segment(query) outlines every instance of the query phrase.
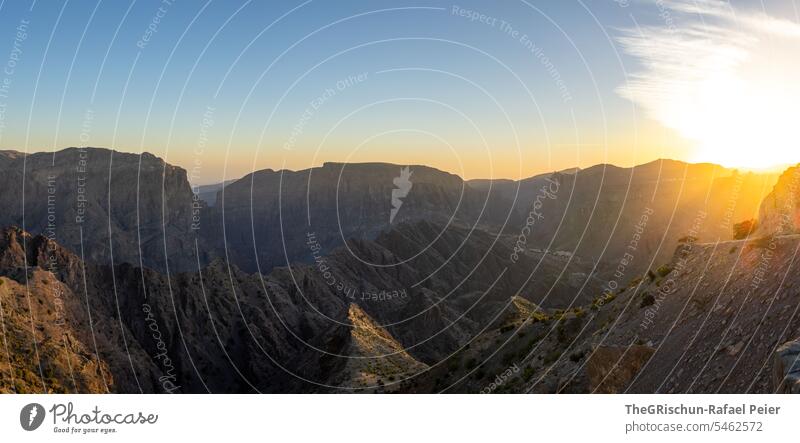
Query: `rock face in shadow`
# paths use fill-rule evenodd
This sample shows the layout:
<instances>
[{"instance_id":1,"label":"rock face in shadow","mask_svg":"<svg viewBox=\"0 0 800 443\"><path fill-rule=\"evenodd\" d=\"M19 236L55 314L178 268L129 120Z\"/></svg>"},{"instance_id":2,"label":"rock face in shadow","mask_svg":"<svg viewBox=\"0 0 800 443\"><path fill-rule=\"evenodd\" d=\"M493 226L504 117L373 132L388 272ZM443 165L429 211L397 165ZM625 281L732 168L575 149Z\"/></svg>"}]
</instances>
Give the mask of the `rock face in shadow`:
<instances>
[{"instance_id":1,"label":"rock face in shadow","mask_svg":"<svg viewBox=\"0 0 800 443\"><path fill-rule=\"evenodd\" d=\"M773 390L777 393L783 393L800 394L800 341L795 340L782 344L775 352L773 365Z\"/></svg>"},{"instance_id":2,"label":"rock face in shadow","mask_svg":"<svg viewBox=\"0 0 800 443\"><path fill-rule=\"evenodd\" d=\"M409 166L408 183L400 187L403 167L384 163L332 164L300 171L258 171L221 187L212 208L203 201L215 187L198 189L203 195L193 194L185 171L147 153L139 155L94 148L71 148L53 153L24 154L12 151L0 151L0 184L19 193L5 192L0 198L6 210L0 217L0 226L17 225L34 234L43 233L93 263L128 263L171 272L192 271L219 256L247 272L269 273L273 268L296 262L313 262L305 240L313 234L325 254L353 239L371 240L399 223L425 220L438 225L452 224L516 237L516 245L523 250L565 251L598 263L601 270L614 270L636 236L637 259L627 268L633 274L646 271L648 262L665 262L679 239L691 235L706 241L729 238L734 222L755 217L762 198L772 186L771 176L736 174L714 165L694 164L663 160L631 168L600 165L583 170L541 175L518 181L464 181L455 175L424 166ZM782 186L761 207L763 226L775 224L774 214Z\"/></svg>"},{"instance_id":3,"label":"rock face in shadow","mask_svg":"<svg viewBox=\"0 0 800 443\"><path fill-rule=\"evenodd\" d=\"M423 166L411 166L407 196L402 197L395 217L391 218L393 193L398 187L394 182L401 174L402 166L383 163L364 163L356 164L326 163L321 167L298 171L258 171L224 187L218 194L213 210L213 224L203 231L205 237L214 240L214 248L245 270L266 272L276 266L283 266L296 261L310 262L305 238L310 234L314 234L324 254L352 239L372 239L395 224L409 221L426 220L438 224L454 223L463 226L477 225L497 229L501 228L509 215L510 203L496 195L489 195L471 188L458 176Z\"/></svg>"},{"instance_id":4,"label":"rock face in shadow","mask_svg":"<svg viewBox=\"0 0 800 443\"><path fill-rule=\"evenodd\" d=\"M0 216L0 226L17 225L34 234L43 234L94 263L131 263L165 271L168 263L179 269L196 268L195 236L192 231L193 203L196 211L200 210L188 183L185 170L168 164L151 154L136 155L95 148L69 148L53 153L24 154L12 151L0 151L0 186L7 191L0 194L0 203L5 209Z\"/></svg>"}]
</instances>

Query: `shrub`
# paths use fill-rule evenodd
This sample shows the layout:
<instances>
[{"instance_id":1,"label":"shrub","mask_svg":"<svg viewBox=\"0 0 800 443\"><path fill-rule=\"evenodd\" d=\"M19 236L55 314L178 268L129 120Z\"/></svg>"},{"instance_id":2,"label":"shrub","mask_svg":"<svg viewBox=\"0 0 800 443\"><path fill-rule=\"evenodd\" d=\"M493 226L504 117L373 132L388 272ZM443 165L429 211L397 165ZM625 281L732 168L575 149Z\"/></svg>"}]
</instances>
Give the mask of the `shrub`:
<instances>
[{"instance_id":1,"label":"shrub","mask_svg":"<svg viewBox=\"0 0 800 443\"><path fill-rule=\"evenodd\" d=\"M583 359L584 355L585 355L584 351L578 351L580 352L576 352L570 355L570 359L571 361L576 363Z\"/></svg>"},{"instance_id":2,"label":"shrub","mask_svg":"<svg viewBox=\"0 0 800 443\"><path fill-rule=\"evenodd\" d=\"M751 219L738 223L734 224L733 229L733 233L734 239L739 240L745 239L753 233L757 227L757 220Z\"/></svg>"},{"instance_id":3,"label":"shrub","mask_svg":"<svg viewBox=\"0 0 800 443\"><path fill-rule=\"evenodd\" d=\"M532 378L535 373L535 370L531 367L529 366L524 369L522 376L523 380L527 382L528 381Z\"/></svg>"},{"instance_id":4,"label":"shrub","mask_svg":"<svg viewBox=\"0 0 800 443\"><path fill-rule=\"evenodd\" d=\"M673 271L673 269L668 265L662 265L662 266L658 268L657 272L659 276L664 277L665 277Z\"/></svg>"},{"instance_id":5,"label":"shrub","mask_svg":"<svg viewBox=\"0 0 800 443\"><path fill-rule=\"evenodd\" d=\"M643 308L651 305L654 304L655 300L654 296L648 293L649 292L644 292L642 296L642 300L640 304L640 308Z\"/></svg>"},{"instance_id":6,"label":"shrub","mask_svg":"<svg viewBox=\"0 0 800 443\"><path fill-rule=\"evenodd\" d=\"M541 310L536 310L530 314L530 318L532 319L532 323L535 323L539 321L545 322L550 320L550 317L546 314L545 313L540 311Z\"/></svg>"},{"instance_id":7,"label":"shrub","mask_svg":"<svg viewBox=\"0 0 800 443\"><path fill-rule=\"evenodd\" d=\"M514 324L503 325L499 330L499 332L502 334L512 330L516 327L515 326Z\"/></svg>"},{"instance_id":8,"label":"shrub","mask_svg":"<svg viewBox=\"0 0 800 443\"><path fill-rule=\"evenodd\" d=\"M546 355L543 361L546 364L550 364L558 360L561 355L561 351L559 350L553 350Z\"/></svg>"}]
</instances>

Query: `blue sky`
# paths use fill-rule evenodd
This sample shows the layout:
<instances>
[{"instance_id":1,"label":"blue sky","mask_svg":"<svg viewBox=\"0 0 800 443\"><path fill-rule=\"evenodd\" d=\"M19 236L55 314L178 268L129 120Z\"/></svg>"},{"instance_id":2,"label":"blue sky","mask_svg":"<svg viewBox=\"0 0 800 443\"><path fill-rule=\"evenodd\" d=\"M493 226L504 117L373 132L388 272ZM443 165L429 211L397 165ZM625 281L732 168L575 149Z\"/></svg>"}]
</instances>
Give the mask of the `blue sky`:
<instances>
[{"instance_id":1,"label":"blue sky","mask_svg":"<svg viewBox=\"0 0 800 443\"><path fill-rule=\"evenodd\" d=\"M693 145L676 129L658 119L646 100L624 95L619 88L654 61L631 53L633 45L620 43L626 29L666 26L664 10L672 10L679 27L705 13L678 11L681 4L631 1L380 1L174 1L4 1L0 4L0 62L18 58L5 76L7 97L0 97L0 148L32 152L81 145L111 147L128 152L150 151L190 170L194 181L205 184L267 167L299 169L331 160L425 163L470 177L515 177L576 165L585 166L606 161L622 164L640 163L660 157L690 158ZM797 23L793 2L733 2L733 8L745 14L759 12ZM149 28L152 32L149 41L141 43Z\"/></svg>"}]
</instances>

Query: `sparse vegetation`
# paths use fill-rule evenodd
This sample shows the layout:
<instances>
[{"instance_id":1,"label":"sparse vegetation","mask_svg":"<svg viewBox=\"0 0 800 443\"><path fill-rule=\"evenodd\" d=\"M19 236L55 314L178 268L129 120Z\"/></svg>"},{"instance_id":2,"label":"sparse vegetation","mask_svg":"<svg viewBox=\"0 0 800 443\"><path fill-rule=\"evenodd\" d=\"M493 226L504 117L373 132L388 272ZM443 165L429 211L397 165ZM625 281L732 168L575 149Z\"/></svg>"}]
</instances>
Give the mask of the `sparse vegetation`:
<instances>
[{"instance_id":1,"label":"sparse vegetation","mask_svg":"<svg viewBox=\"0 0 800 443\"><path fill-rule=\"evenodd\" d=\"M576 363L583 359L585 354L585 351L579 351L570 355L570 359L571 361Z\"/></svg>"},{"instance_id":2,"label":"sparse vegetation","mask_svg":"<svg viewBox=\"0 0 800 443\"><path fill-rule=\"evenodd\" d=\"M640 308L644 308L648 306L655 304L655 300L654 296L647 292L642 293L642 300L640 304Z\"/></svg>"},{"instance_id":3,"label":"sparse vegetation","mask_svg":"<svg viewBox=\"0 0 800 443\"><path fill-rule=\"evenodd\" d=\"M673 270L674 269L670 266L665 264L658 268L657 272L659 276L663 278L670 274Z\"/></svg>"},{"instance_id":4,"label":"sparse vegetation","mask_svg":"<svg viewBox=\"0 0 800 443\"><path fill-rule=\"evenodd\" d=\"M514 324L508 324L503 326L499 329L499 331L502 335L503 334L512 330L515 329L516 325Z\"/></svg>"},{"instance_id":5,"label":"sparse vegetation","mask_svg":"<svg viewBox=\"0 0 800 443\"><path fill-rule=\"evenodd\" d=\"M535 310L537 311L532 312L529 317L531 318L533 324L540 321L545 322L550 321L551 318L545 313L539 310Z\"/></svg>"},{"instance_id":6,"label":"sparse vegetation","mask_svg":"<svg viewBox=\"0 0 800 443\"><path fill-rule=\"evenodd\" d=\"M553 363L558 360L561 355L561 351L557 349L552 351L551 351L545 355L544 360L543 359L544 364L549 364Z\"/></svg>"},{"instance_id":7,"label":"sparse vegetation","mask_svg":"<svg viewBox=\"0 0 800 443\"><path fill-rule=\"evenodd\" d=\"M522 376L523 380L526 382L530 380L533 376L535 373L534 367L528 366L524 369Z\"/></svg>"}]
</instances>

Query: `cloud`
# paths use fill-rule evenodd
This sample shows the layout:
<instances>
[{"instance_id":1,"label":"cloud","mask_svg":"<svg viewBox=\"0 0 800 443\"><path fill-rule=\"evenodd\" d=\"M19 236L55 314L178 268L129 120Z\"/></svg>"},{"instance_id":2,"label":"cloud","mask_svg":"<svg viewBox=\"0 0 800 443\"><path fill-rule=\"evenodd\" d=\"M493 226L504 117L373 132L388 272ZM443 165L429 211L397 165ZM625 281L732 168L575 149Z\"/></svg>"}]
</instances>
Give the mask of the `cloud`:
<instances>
[{"instance_id":1,"label":"cloud","mask_svg":"<svg viewBox=\"0 0 800 443\"><path fill-rule=\"evenodd\" d=\"M800 78L800 64L797 60L800 46L800 25L756 11L735 10L729 3L717 0L661 0L648 3L658 11L658 23L622 29L618 38L623 50L637 60L637 67L629 73L627 82L616 90L619 94L637 104L651 117L696 143L697 160L712 161L739 166L744 162L757 166L770 166L776 162L784 163L797 162L800 158L791 158L788 149L797 151L798 136L791 120L800 100L800 90L795 79ZM754 149L758 149L762 156L753 162L749 160Z\"/></svg>"}]
</instances>

